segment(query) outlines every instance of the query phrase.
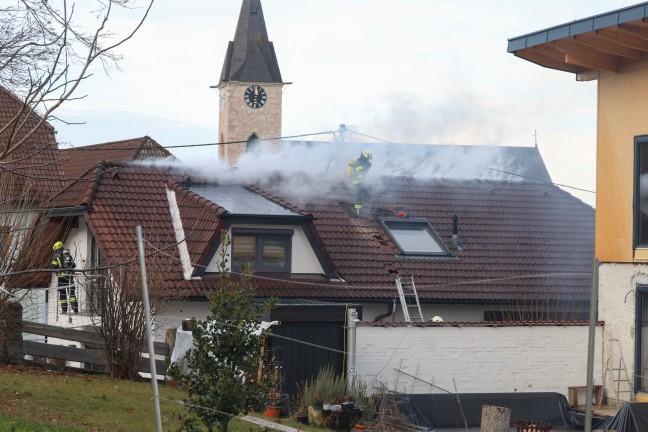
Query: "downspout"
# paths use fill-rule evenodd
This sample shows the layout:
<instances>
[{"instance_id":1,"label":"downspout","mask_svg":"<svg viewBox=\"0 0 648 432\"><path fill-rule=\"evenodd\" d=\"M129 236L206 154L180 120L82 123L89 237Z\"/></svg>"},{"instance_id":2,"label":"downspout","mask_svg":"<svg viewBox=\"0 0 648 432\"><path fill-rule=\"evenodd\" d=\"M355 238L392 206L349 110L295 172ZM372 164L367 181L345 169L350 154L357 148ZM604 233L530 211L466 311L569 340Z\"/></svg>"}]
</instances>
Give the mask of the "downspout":
<instances>
[{"instance_id":1,"label":"downspout","mask_svg":"<svg viewBox=\"0 0 648 432\"><path fill-rule=\"evenodd\" d=\"M356 326L359 321L357 312L355 308L348 308L346 317L347 321L347 345L346 349L348 356L347 385L350 390L353 386L355 381L356 371L355 367L356 349Z\"/></svg>"},{"instance_id":2,"label":"downspout","mask_svg":"<svg viewBox=\"0 0 648 432\"><path fill-rule=\"evenodd\" d=\"M394 310L396 300L394 299L392 303L386 303L387 307L387 312L379 315L374 318L373 322L378 322L385 318L386 318L392 314Z\"/></svg>"}]
</instances>

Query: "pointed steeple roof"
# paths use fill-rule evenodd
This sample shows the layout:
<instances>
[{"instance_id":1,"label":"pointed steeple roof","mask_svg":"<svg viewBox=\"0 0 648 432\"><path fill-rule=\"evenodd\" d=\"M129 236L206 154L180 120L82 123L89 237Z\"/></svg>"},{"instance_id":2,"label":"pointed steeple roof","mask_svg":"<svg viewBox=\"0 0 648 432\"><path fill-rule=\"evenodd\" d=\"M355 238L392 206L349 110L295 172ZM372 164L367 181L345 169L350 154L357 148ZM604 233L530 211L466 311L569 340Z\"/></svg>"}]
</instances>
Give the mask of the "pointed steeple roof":
<instances>
[{"instance_id":1,"label":"pointed steeple roof","mask_svg":"<svg viewBox=\"0 0 648 432\"><path fill-rule=\"evenodd\" d=\"M268 38L260 0L243 0L235 35L234 40L229 43L219 83L230 81L257 82L266 82L283 83L273 45Z\"/></svg>"}]
</instances>

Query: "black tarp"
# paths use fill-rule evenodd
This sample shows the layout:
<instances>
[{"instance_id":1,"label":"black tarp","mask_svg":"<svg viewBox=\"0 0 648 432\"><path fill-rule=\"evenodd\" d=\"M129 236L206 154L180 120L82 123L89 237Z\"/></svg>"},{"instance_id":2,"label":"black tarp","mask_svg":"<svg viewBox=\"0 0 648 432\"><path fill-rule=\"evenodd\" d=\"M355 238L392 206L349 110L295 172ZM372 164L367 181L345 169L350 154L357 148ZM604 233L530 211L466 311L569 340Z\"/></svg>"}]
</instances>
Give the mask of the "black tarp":
<instances>
[{"instance_id":1,"label":"black tarp","mask_svg":"<svg viewBox=\"0 0 648 432\"><path fill-rule=\"evenodd\" d=\"M648 403L635 403L625 403L618 412L616 416L603 421L598 427L600 429L614 430L618 432L643 432L648 431Z\"/></svg>"},{"instance_id":2,"label":"black tarp","mask_svg":"<svg viewBox=\"0 0 648 432\"><path fill-rule=\"evenodd\" d=\"M539 421L551 423L555 428L568 429L583 429L584 421L584 415L572 410L563 394L549 392L541 393L490 393L452 394L412 394L408 395L412 408L415 413L420 426L430 428L463 428L466 422L468 427L479 427L481 422L482 406L487 405L511 408L511 421L512 425L517 421ZM595 416L592 421L593 429L598 428L600 423L606 418ZM638 429L642 432L648 431L648 429Z\"/></svg>"}]
</instances>

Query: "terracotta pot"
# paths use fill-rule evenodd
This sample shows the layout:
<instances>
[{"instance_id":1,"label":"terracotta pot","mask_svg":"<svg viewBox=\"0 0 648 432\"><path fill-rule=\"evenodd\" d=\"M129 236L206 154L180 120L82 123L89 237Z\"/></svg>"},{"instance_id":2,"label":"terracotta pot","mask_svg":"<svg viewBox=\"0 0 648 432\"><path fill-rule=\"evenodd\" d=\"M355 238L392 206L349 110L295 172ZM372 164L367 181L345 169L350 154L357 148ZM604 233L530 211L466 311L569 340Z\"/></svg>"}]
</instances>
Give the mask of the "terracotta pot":
<instances>
[{"instance_id":1,"label":"terracotta pot","mask_svg":"<svg viewBox=\"0 0 648 432\"><path fill-rule=\"evenodd\" d=\"M267 417L277 419L280 417L281 411L281 407L280 407L268 406L263 414L263 415Z\"/></svg>"}]
</instances>

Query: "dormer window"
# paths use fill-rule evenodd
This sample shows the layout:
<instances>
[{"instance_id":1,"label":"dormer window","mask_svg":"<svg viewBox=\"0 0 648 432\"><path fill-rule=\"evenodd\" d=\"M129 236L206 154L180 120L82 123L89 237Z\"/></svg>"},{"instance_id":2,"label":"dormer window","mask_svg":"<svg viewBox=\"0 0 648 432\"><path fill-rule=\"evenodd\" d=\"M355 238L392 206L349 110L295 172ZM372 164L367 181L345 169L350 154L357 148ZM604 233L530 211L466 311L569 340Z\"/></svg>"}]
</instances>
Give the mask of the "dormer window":
<instances>
[{"instance_id":1,"label":"dormer window","mask_svg":"<svg viewBox=\"0 0 648 432\"><path fill-rule=\"evenodd\" d=\"M269 230L249 228L234 228L232 231L232 251L231 255L232 263L232 270L237 271L244 265L249 264L254 272L291 272L291 241L294 230L287 230L281 229L273 230Z\"/></svg>"},{"instance_id":2,"label":"dormer window","mask_svg":"<svg viewBox=\"0 0 648 432\"><path fill-rule=\"evenodd\" d=\"M411 219L389 218L383 218L379 220L385 230L396 244L404 255L410 255L445 256L449 254L448 250L438 236L434 229L426 219Z\"/></svg>"}]
</instances>

